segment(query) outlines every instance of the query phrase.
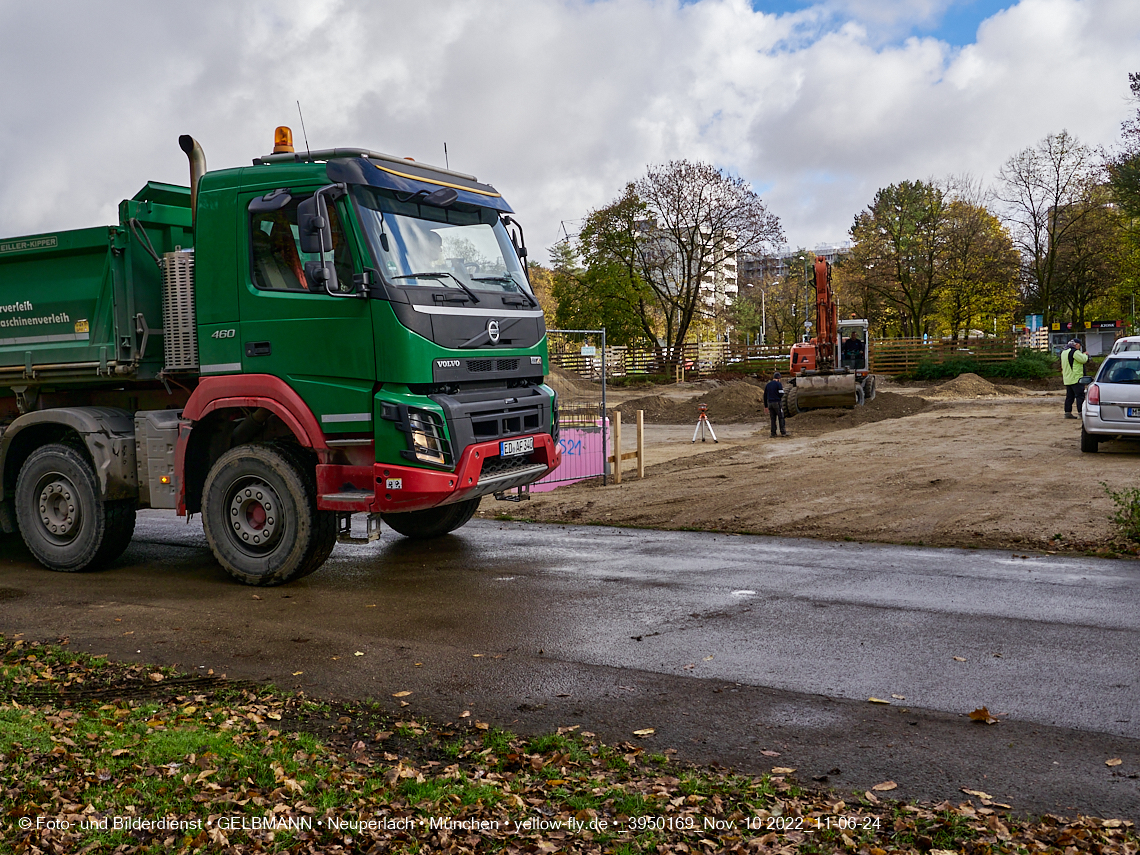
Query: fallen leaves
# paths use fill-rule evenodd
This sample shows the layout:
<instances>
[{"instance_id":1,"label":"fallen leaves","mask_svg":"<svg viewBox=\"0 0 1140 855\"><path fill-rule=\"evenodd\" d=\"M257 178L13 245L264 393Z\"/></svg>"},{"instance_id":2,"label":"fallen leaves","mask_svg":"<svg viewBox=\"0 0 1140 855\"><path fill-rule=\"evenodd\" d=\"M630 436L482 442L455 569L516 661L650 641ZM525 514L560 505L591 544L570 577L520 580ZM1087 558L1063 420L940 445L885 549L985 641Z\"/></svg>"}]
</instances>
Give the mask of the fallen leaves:
<instances>
[{"instance_id":1,"label":"fallen leaves","mask_svg":"<svg viewBox=\"0 0 1140 855\"><path fill-rule=\"evenodd\" d=\"M1105 765L1111 767L1119 766L1123 762L1121 758L1112 758L1105 761Z\"/></svg>"},{"instance_id":2,"label":"fallen leaves","mask_svg":"<svg viewBox=\"0 0 1140 855\"><path fill-rule=\"evenodd\" d=\"M891 701L874 697L869 697L868 700L870 703L877 704L890 705Z\"/></svg>"},{"instance_id":3,"label":"fallen leaves","mask_svg":"<svg viewBox=\"0 0 1140 855\"><path fill-rule=\"evenodd\" d=\"M973 721L983 723L989 725L999 723L1000 720L992 716L985 705L969 713L969 718Z\"/></svg>"},{"instance_id":4,"label":"fallen leaves","mask_svg":"<svg viewBox=\"0 0 1140 855\"><path fill-rule=\"evenodd\" d=\"M472 719L468 709L443 726L387 713L385 705L359 706L225 684L201 692L187 691L175 672L150 666L88 663L82 667L1 640L0 712L26 722L1 758L7 800L22 816L161 815L171 803L193 818L248 814L313 825L274 837L273 827L212 827L197 834L162 836L15 829L14 851L185 855L216 850L230 853L449 852L555 853L750 852L841 851L885 855L890 852L987 852L1066 852L1136 853L1139 846L1131 821L998 816L996 809L1010 810L981 790L962 790L985 804L901 803L886 795L898 786L893 780L876 784L845 805L835 791L806 789L789 778L796 767L774 766L769 777L679 766L636 740L607 746L575 724L529 739ZM124 676L148 693L146 702L99 695L99 701L62 708L14 701L12 692L33 681L37 692L82 680L88 687ZM819 817L843 817L844 827L770 831L744 822L781 818L806 821ZM420 822L409 830L376 823L337 832L333 819L367 817ZM457 830L425 827L424 817L496 826L477 837ZM629 804L648 817L665 818L670 825L632 829ZM609 824L605 836L589 831L592 822ZM765 747L758 755L777 758L781 753ZM656 732L643 727L633 734L641 739Z\"/></svg>"}]
</instances>

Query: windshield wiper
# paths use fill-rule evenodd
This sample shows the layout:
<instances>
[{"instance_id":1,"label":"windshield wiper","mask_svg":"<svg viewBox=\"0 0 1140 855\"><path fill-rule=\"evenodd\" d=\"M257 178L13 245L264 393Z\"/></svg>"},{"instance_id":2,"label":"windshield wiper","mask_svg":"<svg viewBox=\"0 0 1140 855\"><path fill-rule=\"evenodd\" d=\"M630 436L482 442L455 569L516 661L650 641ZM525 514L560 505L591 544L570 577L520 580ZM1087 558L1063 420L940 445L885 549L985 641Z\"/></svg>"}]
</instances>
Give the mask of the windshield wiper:
<instances>
[{"instance_id":1,"label":"windshield wiper","mask_svg":"<svg viewBox=\"0 0 1140 855\"><path fill-rule=\"evenodd\" d=\"M513 277L509 276L496 276L492 277L473 277L472 281L481 282L487 281L494 282L508 283L514 286L517 292L521 294L525 297L532 307L538 307L538 303L525 289L521 288Z\"/></svg>"},{"instance_id":2,"label":"windshield wiper","mask_svg":"<svg viewBox=\"0 0 1140 855\"><path fill-rule=\"evenodd\" d=\"M448 277L455 281L462 290L476 303L481 302L474 292L459 279L451 273L446 271L437 271L435 272L429 272L406 274L393 277L394 279L413 278L440 279L444 277Z\"/></svg>"}]
</instances>

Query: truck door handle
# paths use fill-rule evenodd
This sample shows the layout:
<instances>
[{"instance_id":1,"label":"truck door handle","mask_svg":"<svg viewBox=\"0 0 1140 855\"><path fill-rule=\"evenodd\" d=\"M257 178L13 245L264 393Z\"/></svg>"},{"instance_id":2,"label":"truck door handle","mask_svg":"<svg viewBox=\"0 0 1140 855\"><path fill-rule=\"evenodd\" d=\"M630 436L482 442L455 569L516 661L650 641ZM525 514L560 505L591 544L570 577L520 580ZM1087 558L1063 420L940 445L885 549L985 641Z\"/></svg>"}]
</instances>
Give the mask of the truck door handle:
<instances>
[{"instance_id":1,"label":"truck door handle","mask_svg":"<svg viewBox=\"0 0 1140 855\"><path fill-rule=\"evenodd\" d=\"M271 355L271 343L268 341L261 341L259 342L247 342L245 346L245 353L246 357L265 356Z\"/></svg>"}]
</instances>

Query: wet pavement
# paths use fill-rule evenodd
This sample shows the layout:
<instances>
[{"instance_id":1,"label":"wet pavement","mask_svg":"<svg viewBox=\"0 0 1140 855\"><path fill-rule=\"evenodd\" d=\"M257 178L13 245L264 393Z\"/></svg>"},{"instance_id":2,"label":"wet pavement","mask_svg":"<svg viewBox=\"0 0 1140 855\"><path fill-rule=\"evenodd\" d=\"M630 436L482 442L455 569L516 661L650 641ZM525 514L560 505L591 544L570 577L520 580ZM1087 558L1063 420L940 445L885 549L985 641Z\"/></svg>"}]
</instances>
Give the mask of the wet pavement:
<instances>
[{"instance_id":1,"label":"wet pavement","mask_svg":"<svg viewBox=\"0 0 1140 855\"><path fill-rule=\"evenodd\" d=\"M753 772L791 765L799 779L851 792L893 779L898 797L962 801L961 788L981 790L1022 812L1140 817L1140 565L1134 562L694 533L475 521L452 536L424 544L386 534L378 545L337 547L324 569L282 588L252 589L232 583L211 559L200 526L161 512L143 512L129 552L105 572L74 575L48 573L33 562L18 540L0 543L0 632L44 640L68 636L74 649L274 682L326 697L377 699L393 710L457 722L461 714L526 733L577 724L611 742L630 741L695 762L715 762ZM989 726L971 722L967 713L983 705L1002 722ZM644 741L631 734L645 727L657 731Z\"/></svg>"}]
</instances>

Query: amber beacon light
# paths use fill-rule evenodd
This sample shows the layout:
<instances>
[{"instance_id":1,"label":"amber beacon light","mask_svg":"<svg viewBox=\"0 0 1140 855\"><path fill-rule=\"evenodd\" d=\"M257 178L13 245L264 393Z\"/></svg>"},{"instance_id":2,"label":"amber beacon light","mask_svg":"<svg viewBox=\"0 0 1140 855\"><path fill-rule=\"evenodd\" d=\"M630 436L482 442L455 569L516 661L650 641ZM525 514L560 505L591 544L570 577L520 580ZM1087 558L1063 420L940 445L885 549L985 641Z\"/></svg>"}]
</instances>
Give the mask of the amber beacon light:
<instances>
[{"instance_id":1,"label":"amber beacon light","mask_svg":"<svg viewBox=\"0 0 1140 855\"><path fill-rule=\"evenodd\" d=\"M293 153L294 149L291 128L284 126L280 126L275 129L273 153Z\"/></svg>"}]
</instances>

